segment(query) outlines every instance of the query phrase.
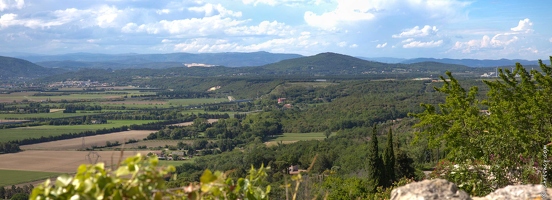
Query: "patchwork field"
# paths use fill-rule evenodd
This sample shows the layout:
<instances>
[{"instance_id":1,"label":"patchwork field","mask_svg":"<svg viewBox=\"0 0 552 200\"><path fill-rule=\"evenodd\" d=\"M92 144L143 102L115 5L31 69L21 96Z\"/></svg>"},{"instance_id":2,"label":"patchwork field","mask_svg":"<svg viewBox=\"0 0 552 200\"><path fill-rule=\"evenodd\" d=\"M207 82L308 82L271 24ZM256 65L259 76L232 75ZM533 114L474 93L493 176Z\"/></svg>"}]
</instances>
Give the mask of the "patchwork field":
<instances>
[{"instance_id":1,"label":"patchwork field","mask_svg":"<svg viewBox=\"0 0 552 200\"><path fill-rule=\"evenodd\" d=\"M115 127L128 126L134 124L143 124L157 121L155 120L109 120L107 124L76 125L62 126L56 126L50 125L30 127L25 127L9 129L0 129L0 142L4 142L29 138L38 138L42 136L59 135L66 133L77 133L88 130L96 130L105 128L107 129Z\"/></svg>"},{"instance_id":2,"label":"patchwork field","mask_svg":"<svg viewBox=\"0 0 552 200\"><path fill-rule=\"evenodd\" d=\"M157 131L139 130L133 130L129 131L126 131L100 135L84 137L84 142L85 148L90 148L93 146L105 146L107 141L112 142L118 141L121 145L122 144L130 139L141 140L148 136L151 132L152 133ZM63 140L27 145L20 146L21 149L26 150L75 150L82 149L82 138L75 138L71 139ZM126 147L132 146L134 144L127 144Z\"/></svg>"},{"instance_id":3,"label":"patchwork field","mask_svg":"<svg viewBox=\"0 0 552 200\"><path fill-rule=\"evenodd\" d=\"M39 180L44 180L51 177L55 177L61 174L62 173L50 172L31 171L9 170L0 170L0 187L5 186L9 186L18 184L31 182Z\"/></svg>"},{"instance_id":4,"label":"patchwork field","mask_svg":"<svg viewBox=\"0 0 552 200\"><path fill-rule=\"evenodd\" d=\"M28 151L23 151L18 153L4 154L0 154L0 170L10 170L33 171L46 172L69 173L74 173L80 164L91 164L87 156L91 152L85 151L48 151L30 150ZM98 162L105 162L107 167L112 163L117 163L121 152L119 151L94 151L99 155ZM123 154L123 159L130 156L136 155L136 153L141 153L144 155L151 151L125 151ZM95 160L93 155L91 160Z\"/></svg>"}]
</instances>

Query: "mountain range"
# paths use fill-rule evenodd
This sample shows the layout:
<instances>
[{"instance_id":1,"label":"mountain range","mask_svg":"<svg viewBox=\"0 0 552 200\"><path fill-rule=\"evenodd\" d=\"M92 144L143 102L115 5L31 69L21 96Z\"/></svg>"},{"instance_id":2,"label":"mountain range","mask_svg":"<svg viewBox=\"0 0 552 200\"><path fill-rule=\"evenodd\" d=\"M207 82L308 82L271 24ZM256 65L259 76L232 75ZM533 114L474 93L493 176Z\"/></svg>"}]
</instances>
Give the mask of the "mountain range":
<instances>
[{"instance_id":1,"label":"mountain range","mask_svg":"<svg viewBox=\"0 0 552 200\"><path fill-rule=\"evenodd\" d=\"M414 59L376 58L381 61L386 61L390 63L371 61L376 59L354 57L330 52L309 56L303 56L296 54L276 54L264 52L254 52L252 53L234 53L192 54L181 53L169 54L122 54L118 55L100 54L90 54L82 53L51 56L39 55L20 55L36 62L37 64L22 59L7 57L0 57L0 78L4 80L22 78L34 78L54 75L70 71L75 71L74 75L81 77L99 78L105 74L105 70L97 76L90 71L77 70L82 68L87 69L106 69L110 72L117 72L118 76L125 77L129 75L145 76L230 76L238 74L245 75L292 75L325 76L329 75L390 74L429 74L438 75L447 70L457 73L464 73L471 76L490 70L481 67L512 66L516 61L526 65L536 65L537 61L515 60L505 60L445 59L422 58ZM201 67L194 67L186 66L187 63L199 63L208 64ZM237 63L245 63L252 66L244 66ZM70 78L70 73L63 77ZM61 61L54 61L57 59L66 59ZM155 69L166 69L160 71Z\"/></svg>"},{"instance_id":2,"label":"mountain range","mask_svg":"<svg viewBox=\"0 0 552 200\"><path fill-rule=\"evenodd\" d=\"M128 68L166 68L183 66L185 64L199 63L203 64L232 67L261 66L295 58L308 57L297 54L270 53L261 51L246 53L235 52L219 53L202 53L198 54L186 53L150 54L108 54L78 53L54 55L39 55L33 54L13 53L13 57L27 60L48 68L62 68L72 70L83 68L121 69ZM436 62L440 63L462 65L470 67L488 67L511 66L518 62L524 65L537 65L538 61L534 60L509 59L487 60L470 59L430 58L416 58L410 59L387 57L356 57L364 60L392 64L409 64L423 62Z\"/></svg>"},{"instance_id":3,"label":"mountain range","mask_svg":"<svg viewBox=\"0 0 552 200\"><path fill-rule=\"evenodd\" d=\"M258 66L276 62L287 59L302 57L300 54L291 54L271 53L260 51L262 52L241 53L237 52L219 53L203 53L199 54L183 53L155 54L103 54L79 53L56 55L20 55L15 57L30 61L48 67L64 67L69 65L75 68L87 68L91 67L98 68L106 68L109 66L120 68L146 68L152 63L170 63L171 67L178 65L197 63L230 67Z\"/></svg>"}]
</instances>

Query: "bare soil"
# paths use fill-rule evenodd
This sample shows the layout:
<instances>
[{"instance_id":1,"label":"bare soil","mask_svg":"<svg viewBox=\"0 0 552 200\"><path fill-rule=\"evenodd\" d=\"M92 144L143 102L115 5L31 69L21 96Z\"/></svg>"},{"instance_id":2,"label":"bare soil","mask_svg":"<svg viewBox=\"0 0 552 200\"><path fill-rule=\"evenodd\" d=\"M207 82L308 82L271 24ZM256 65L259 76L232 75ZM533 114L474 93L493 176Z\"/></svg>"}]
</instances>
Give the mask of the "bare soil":
<instances>
[{"instance_id":1,"label":"bare soil","mask_svg":"<svg viewBox=\"0 0 552 200\"><path fill-rule=\"evenodd\" d=\"M152 130L133 130L129 131L126 131L100 135L84 137L84 148L90 148L93 146L102 147L100 146L105 146L107 141L112 142L118 141L121 145L122 144L130 139L141 140L147 137L150 133L157 132ZM69 139L49 142L27 145L19 146L23 150L76 150L83 149L83 138L72 138L74 139Z\"/></svg>"},{"instance_id":2,"label":"bare soil","mask_svg":"<svg viewBox=\"0 0 552 200\"><path fill-rule=\"evenodd\" d=\"M7 154L0 154L0 169L12 170L33 171L55 172L66 173L74 173L80 164L90 164L89 156L93 162L96 161L94 153L87 157L90 152L86 151L51 151L29 150L23 152ZM118 163L121 151L92 151L99 155L97 161L106 163L106 166L110 166L113 163ZM138 153L146 154L151 151L124 151L122 160L127 157L135 155Z\"/></svg>"}]
</instances>

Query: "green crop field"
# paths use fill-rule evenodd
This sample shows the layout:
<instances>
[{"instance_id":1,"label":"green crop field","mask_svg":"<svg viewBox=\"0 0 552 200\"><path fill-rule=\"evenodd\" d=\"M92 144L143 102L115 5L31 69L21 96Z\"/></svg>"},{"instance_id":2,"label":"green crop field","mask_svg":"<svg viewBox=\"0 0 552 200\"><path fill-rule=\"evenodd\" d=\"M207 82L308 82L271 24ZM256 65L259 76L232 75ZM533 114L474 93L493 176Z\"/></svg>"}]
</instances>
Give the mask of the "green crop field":
<instances>
[{"instance_id":1,"label":"green crop field","mask_svg":"<svg viewBox=\"0 0 552 200\"><path fill-rule=\"evenodd\" d=\"M60 175L60 173L50 172L43 172L29 171L7 170L0 170L0 186L9 186L17 184L40 180L44 180L51 177L55 177L59 175Z\"/></svg>"},{"instance_id":2,"label":"green crop field","mask_svg":"<svg viewBox=\"0 0 552 200\"><path fill-rule=\"evenodd\" d=\"M56 112L52 112L50 113L41 113L21 114L0 114L0 119L5 119L12 118L10 119L18 118L16 119L36 118L60 118L69 117L82 116L98 114L100 113L70 113Z\"/></svg>"},{"instance_id":3,"label":"green crop field","mask_svg":"<svg viewBox=\"0 0 552 200\"><path fill-rule=\"evenodd\" d=\"M48 125L31 127L27 127L8 129L0 129L0 142L4 142L29 138L38 138L42 136L59 135L66 133L77 133L88 130L96 130L105 128L109 129L110 128L117 127L126 126L134 124L144 124L157 121L155 120L108 120L107 124L78 125L58 126Z\"/></svg>"}]
</instances>

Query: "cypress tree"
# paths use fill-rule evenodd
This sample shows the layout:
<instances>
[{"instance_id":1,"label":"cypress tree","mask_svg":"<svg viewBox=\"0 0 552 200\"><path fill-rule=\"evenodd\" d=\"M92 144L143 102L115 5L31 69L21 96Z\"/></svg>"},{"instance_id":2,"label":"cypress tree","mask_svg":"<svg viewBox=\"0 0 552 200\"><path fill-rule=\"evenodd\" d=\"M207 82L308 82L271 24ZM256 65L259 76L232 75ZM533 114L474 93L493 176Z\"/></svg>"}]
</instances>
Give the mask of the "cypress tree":
<instances>
[{"instance_id":1,"label":"cypress tree","mask_svg":"<svg viewBox=\"0 0 552 200\"><path fill-rule=\"evenodd\" d=\"M377 129L376 124L374 124L373 129L372 136L370 142L371 144L369 148L370 148L371 153L369 158L368 159L368 177L376 186L380 186L382 185L383 175L383 162L380 156L378 149L377 133Z\"/></svg>"},{"instance_id":2,"label":"cypress tree","mask_svg":"<svg viewBox=\"0 0 552 200\"><path fill-rule=\"evenodd\" d=\"M388 132L388 134L386 146L384 150L383 157L384 169L385 175L385 179L383 180L384 186L388 187L389 186L394 182L396 178L394 169L395 167L395 156L393 146L393 136L391 128L390 128Z\"/></svg>"}]
</instances>

